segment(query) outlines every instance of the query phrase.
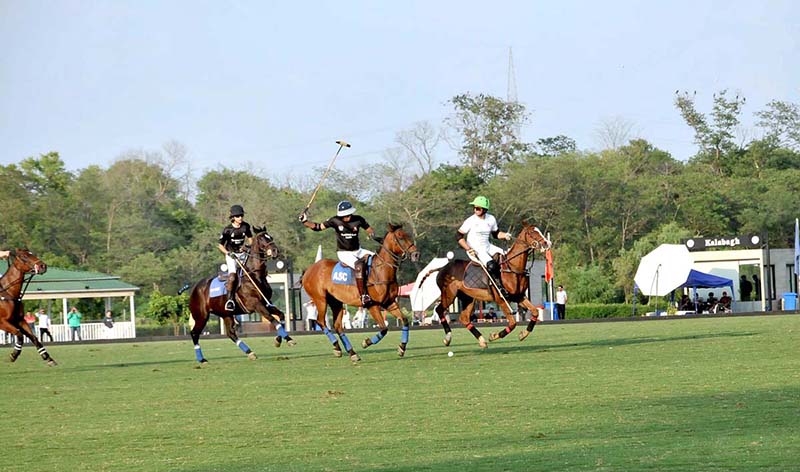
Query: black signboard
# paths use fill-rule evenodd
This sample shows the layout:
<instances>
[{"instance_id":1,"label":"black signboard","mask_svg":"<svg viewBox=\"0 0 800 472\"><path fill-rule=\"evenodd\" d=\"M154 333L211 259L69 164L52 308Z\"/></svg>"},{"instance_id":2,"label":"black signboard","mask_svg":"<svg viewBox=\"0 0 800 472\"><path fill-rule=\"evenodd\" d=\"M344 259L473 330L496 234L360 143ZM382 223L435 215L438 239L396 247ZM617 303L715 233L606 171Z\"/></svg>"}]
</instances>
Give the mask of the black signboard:
<instances>
[{"instance_id":1,"label":"black signboard","mask_svg":"<svg viewBox=\"0 0 800 472\"><path fill-rule=\"evenodd\" d=\"M723 248L738 249L746 249L761 248L764 243L764 238L760 235L753 234L749 235L742 235L730 237L691 238L684 242L689 251L698 251Z\"/></svg>"}]
</instances>

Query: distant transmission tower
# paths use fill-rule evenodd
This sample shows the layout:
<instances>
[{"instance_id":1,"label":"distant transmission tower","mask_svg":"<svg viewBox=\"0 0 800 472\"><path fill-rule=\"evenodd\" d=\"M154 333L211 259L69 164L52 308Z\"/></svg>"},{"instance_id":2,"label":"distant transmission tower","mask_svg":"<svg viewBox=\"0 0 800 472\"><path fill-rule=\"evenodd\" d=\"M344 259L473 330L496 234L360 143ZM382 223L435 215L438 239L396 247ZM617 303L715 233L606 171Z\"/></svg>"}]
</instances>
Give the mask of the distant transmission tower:
<instances>
[{"instance_id":1,"label":"distant transmission tower","mask_svg":"<svg viewBox=\"0 0 800 472\"><path fill-rule=\"evenodd\" d=\"M508 72L507 95L507 102L517 104L518 102L516 80L516 75L513 60L513 55L512 48L509 46ZM518 140L521 136L521 122L517 122L514 128L514 131Z\"/></svg>"}]
</instances>

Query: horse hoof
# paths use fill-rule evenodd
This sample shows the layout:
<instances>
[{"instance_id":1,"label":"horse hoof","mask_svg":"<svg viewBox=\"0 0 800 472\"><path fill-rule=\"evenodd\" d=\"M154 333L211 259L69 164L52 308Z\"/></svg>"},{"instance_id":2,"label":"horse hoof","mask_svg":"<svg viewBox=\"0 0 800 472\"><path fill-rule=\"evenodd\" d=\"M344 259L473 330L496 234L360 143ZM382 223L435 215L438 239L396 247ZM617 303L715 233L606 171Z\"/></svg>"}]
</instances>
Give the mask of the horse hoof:
<instances>
[{"instance_id":1,"label":"horse hoof","mask_svg":"<svg viewBox=\"0 0 800 472\"><path fill-rule=\"evenodd\" d=\"M51 359L47 361L47 365L51 367L57 366L59 364L53 359Z\"/></svg>"},{"instance_id":2,"label":"horse hoof","mask_svg":"<svg viewBox=\"0 0 800 472\"><path fill-rule=\"evenodd\" d=\"M362 342L362 348L366 349L367 348L371 345L372 345L370 338L365 338Z\"/></svg>"},{"instance_id":3,"label":"horse hoof","mask_svg":"<svg viewBox=\"0 0 800 472\"><path fill-rule=\"evenodd\" d=\"M256 354L253 352L252 352L247 355L247 356L249 360L256 360L257 358Z\"/></svg>"},{"instance_id":4,"label":"horse hoof","mask_svg":"<svg viewBox=\"0 0 800 472\"><path fill-rule=\"evenodd\" d=\"M292 347L293 347L297 344L296 341L292 340L288 340L290 341L287 341L287 346Z\"/></svg>"},{"instance_id":5,"label":"horse hoof","mask_svg":"<svg viewBox=\"0 0 800 472\"><path fill-rule=\"evenodd\" d=\"M208 364L208 361L204 358L198 362L200 362L200 364Z\"/></svg>"},{"instance_id":6,"label":"horse hoof","mask_svg":"<svg viewBox=\"0 0 800 472\"><path fill-rule=\"evenodd\" d=\"M490 334L490 338L489 339L490 341L494 341L498 339L500 339L500 337L498 333L493 332L493 333Z\"/></svg>"},{"instance_id":7,"label":"horse hoof","mask_svg":"<svg viewBox=\"0 0 800 472\"><path fill-rule=\"evenodd\" d=\"M350 357L351 362L355 363L360 361L362 359L357 355L359 354L351 354Z\"/></svg>"},{"instance_id":8,"label":"horse hoof","mask_svg":"<svg viewBox=\"0 0 800 472\"><path fill-rule=\"evenodd\" d=\"M519 334L519 341L522 341L527 338L527 337L530 333L530 331L524 330Z\"/></svg>"},{"instance_id":9,"label":"horse hoof","mask_svg":"<svg viewBox=\"0 0 800 472\"><path fill-rule=\"evenodd\" d=\"M335 357L340 358L344 355L343 354L341 350L334 350L333 353Z\"/></svg>"},{"instance_id":10,"label":"horse hoof","mask_svg":"<svg viewBox=\"0 0 800 472\"><path fill-rule=\"evenodd\" d=\"M281 346L281 341L277 340L276 339L273 343L274 347L276 348L280 348Z\"/></svg>"},{"instance_id":11,"label":"horse hoof","mask_svg":"<svg viewBox=\"0 0 800 472\"><path fill-rule=\"evenodd\" d=\"M451 342L452 336L452 334L448 332L443 340L443 342L445 346L449 346Z\"/></svg>"},{"instance_id":12,"label":"horse hoof","mask_svg":"<svg viewBox=\"0 0 800 472\"><path fill-rule=\"evenodd\" d=\"M482 349L486 349L488 348L488 344L484 337L482 336L480 336L478 340L479 344L479 345Z\"/></svg>"},{"instance_id":13,"label":"horse hoof","mask_svg":"<svg viewBox=\"0 0 800 472\"><path fill-rule=\"evenodd\" d=\"M398 356L400 357L404 357L405 351L405 349L401 347L398 347Z\"/></svg>"}]
</instances>

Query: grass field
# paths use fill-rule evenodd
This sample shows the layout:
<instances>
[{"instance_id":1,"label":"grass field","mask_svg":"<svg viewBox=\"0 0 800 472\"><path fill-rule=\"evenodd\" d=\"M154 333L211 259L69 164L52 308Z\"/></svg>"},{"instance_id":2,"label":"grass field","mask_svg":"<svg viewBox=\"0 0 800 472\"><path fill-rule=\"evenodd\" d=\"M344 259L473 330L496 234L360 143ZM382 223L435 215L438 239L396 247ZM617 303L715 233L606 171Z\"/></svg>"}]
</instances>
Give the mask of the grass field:
<instances>
[{"instance_id":1,"label":"grass field","mask_svg":"<svg viewBox=\"0 0 800 472\"><path fill-rule=\"evenodd\" d=\"M800 316L786 315L642 322L619 322L542 325L522 344L514 338L493 343L484 353L465 329L454 330L454 344L445 349L440 330L413 331L406 359L395 355L400 332L393 331L378 345L363 351L361 364L334 358L324 335L298 336L298 347L274 349L266 336L246 339L261 358L251 362L227 339L202 341L210 365L198 368L189 340L120 344L54 345L49 350L61 365L49 369L28 345L16 365L6 362L7 348L0 364L0 424L3 444L0 470L25 471L318 471L399 471L758 470L799 470L800 459ZM364 334L350 334L359 344Z\"/></svg>"}]
</instances>

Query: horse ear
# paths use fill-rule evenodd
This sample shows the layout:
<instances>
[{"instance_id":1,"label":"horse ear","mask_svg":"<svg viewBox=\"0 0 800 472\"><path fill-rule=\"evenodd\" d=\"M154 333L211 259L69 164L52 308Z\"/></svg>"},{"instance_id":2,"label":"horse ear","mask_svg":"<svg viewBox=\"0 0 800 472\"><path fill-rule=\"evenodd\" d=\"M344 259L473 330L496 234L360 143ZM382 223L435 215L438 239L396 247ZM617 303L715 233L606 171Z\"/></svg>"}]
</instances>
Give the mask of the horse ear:
<instances>
[{"instance_id":1,"label":"horse ear","mask_svg":"<svg viewBox=\"0 0 800 472\"><path fill-rule=\"evenodd\" d=\"M527 220L522 220L521 224L522 224L523 227L525 227L529 226L529 222L528 224Z\"/></svg>"},{"instance_id":2,"label":"horse ear","mask_svg":"<svg viewBox=\"0 0 800 472\"><path fill-rule=\"evenodd\" d=\"M388 223L387 225L389 232L392 232L403 227L403 225L402 224L398 224Z\"/></svg>"},{"instance_id":3,"label":"horse ear","mask_svg":"<svg viewBox=\"0 0 800 472\"><path fill-rule=\"evenodd\" d=\"M254 226L253 229L254 233L259 233L267 231L265 226Z\"/></svg>"}]
</instances>

